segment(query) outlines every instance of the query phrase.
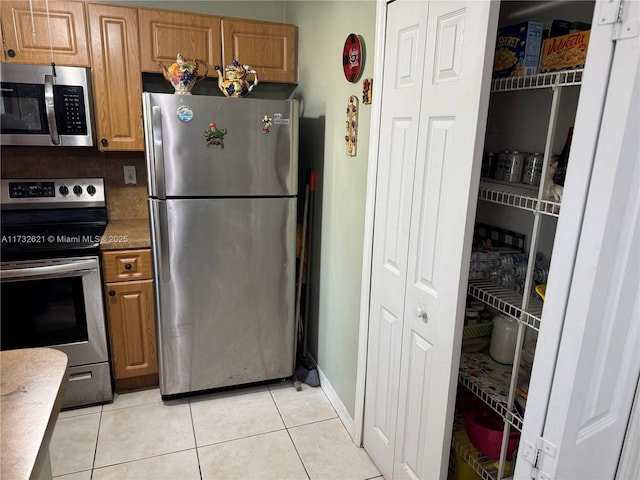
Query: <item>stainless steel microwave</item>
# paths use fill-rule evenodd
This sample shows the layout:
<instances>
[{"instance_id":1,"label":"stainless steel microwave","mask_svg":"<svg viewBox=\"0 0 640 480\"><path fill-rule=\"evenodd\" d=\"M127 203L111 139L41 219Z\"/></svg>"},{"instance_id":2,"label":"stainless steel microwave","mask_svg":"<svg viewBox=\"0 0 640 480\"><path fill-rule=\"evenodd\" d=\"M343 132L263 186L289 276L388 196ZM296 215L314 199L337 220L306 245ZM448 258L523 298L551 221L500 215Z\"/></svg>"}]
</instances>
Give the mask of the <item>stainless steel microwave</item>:
<instances>
[{"instance_id":1,"label":"stainless steel microwave","mask_svg":"<svg viewBox=\"0 0 640 480\"><path fill-rule=\"evenodd\" d=\"M13 64L4 64L0 65L0 145L63 146L95 146L91 92L90 72L88 68Z\"/></svg>"}]
</instances>

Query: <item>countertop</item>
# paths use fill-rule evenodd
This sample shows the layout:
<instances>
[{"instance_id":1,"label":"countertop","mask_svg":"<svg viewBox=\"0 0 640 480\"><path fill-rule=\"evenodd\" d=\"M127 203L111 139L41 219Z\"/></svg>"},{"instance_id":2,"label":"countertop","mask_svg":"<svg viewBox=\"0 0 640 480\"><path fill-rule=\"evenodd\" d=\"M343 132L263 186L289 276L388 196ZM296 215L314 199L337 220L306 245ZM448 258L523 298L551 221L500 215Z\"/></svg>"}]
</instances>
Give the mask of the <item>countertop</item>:
<instances>
[{"instance_id":1,"label":"countertop","mask_svg":"<svg viewBox=\"0 0 640 480\"><path fill-rule=\"evenodd\" d=\"M110 220L108 223L100 245L100 250L116 250L146 248L151 248L149 223L149 219L128 219L124 220Z\"/></svg>"},{"instance_id":2,"label":"countertop","mask_svg":"<svg viewBox=\"0 0 640 480\"><path fill-rule=\"evenodd\" d=\"M15 480L38 478L41 471L47 461L49 444L61 406L68 379L68 357L62 352L48 347L0 351L0 414L1 452L0 469L3 478Z\"/></svg>"}]
</instances>

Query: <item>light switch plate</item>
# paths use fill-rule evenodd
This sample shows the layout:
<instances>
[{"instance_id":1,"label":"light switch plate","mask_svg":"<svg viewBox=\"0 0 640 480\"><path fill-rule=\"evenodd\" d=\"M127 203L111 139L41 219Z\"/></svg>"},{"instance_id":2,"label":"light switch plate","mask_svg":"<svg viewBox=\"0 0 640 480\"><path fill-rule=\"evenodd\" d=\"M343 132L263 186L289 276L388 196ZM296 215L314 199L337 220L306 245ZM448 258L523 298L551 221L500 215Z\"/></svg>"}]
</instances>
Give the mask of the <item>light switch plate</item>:
<instances>
[{"instance_id":1,"label":"light switch plate","mask_svg":"<svg viewBox=\"0 0 640 480\"><path fill-rule=\"evenodd\" d=\"M136 173L136 171L135 166L124 166L124 178L125 184L137 184Z\"/></svg>"}]
</instances>

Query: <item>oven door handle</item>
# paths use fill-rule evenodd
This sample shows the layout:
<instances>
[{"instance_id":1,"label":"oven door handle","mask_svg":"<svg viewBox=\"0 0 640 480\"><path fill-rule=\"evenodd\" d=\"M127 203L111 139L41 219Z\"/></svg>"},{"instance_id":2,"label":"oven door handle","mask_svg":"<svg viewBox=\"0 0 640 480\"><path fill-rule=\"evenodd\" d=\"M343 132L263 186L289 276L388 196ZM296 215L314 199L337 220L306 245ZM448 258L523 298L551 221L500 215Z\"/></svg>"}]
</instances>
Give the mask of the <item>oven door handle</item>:
<instances>
[{"instance_id":1,"label":"oven door handle","mask_svg":"<svg viewBox=\"0 0 640 480\"><path fill-rule=\"evenodd\" d=\"M55 112L54 95L53 80L53 76L48 74L44 76L44 91L46 114L51 138L53 145L60 145L60 140L59 133L57 128Z\"/></svg>"},{"instance_id":2,"label":"oven door handle","mask_svg":"<svg viewBox=\"0 0 640 480\"><path fill-rule=\"evenodd\" d=\"M36 277L48 276L52 276L69 273L75 273L82 274L97 271L95 264L95 260L86 260L66 264L10 269L2 269L1 274L2 280L17 280Z\"/></svg>"}]
</instances>

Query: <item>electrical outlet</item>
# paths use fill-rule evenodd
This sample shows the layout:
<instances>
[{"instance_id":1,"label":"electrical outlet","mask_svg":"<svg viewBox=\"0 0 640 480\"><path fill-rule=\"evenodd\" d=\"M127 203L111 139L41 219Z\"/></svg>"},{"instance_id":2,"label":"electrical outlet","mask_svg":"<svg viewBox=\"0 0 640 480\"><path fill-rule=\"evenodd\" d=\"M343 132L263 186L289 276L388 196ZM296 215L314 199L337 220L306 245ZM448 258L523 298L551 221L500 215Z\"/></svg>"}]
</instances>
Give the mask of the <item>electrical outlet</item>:
<instances>
[{"instance_id":1,"label":"electrical outlet","mask_svg":"<svg viewBox=\"0 0 640 480\"><path fill-rule=\"evenodd\" d=\"M125 184L137 184L136 173L136 171L135 166L124 166L124 180Z\"/></svg>"}]
</instances>

